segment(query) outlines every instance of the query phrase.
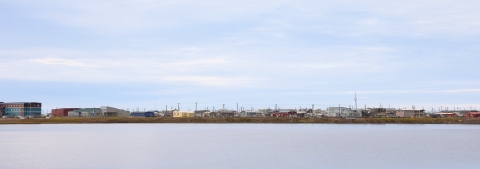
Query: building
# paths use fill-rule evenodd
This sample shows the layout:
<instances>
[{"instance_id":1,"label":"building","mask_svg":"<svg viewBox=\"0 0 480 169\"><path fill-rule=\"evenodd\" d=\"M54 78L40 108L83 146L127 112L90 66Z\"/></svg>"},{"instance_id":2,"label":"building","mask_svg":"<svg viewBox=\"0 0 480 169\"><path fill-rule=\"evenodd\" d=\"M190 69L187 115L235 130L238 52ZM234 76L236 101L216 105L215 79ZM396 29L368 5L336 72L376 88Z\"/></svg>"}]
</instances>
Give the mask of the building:
<instances>
[{"instance_id":1,"label":"building","mask_svg":"<svg viewBox=\"0 0 480 169\"><path fill-rule=\"evenodd\" d=\"M399 117L424 117L425 115L425 110L397 110L396 112L396 116Z\"/></svg>"},{"instance_id":2,"label":"building","mask_svg":"<svg viewBox=\"0 0 480 169\"><path fill-rule=\"evenodd\" d=\"M82 108L84 109L80 109L69 111L68 114L69 117L103 117L103 114L100 108Z\"/></svg>"},{"instance_id":3,"label":"building","mask_svg":"<svg viewBox=\"0 0 480 169\"><path fill-rule=\"evenodd\" d=\"M317 110L313 111L313 116L316 117L323 117L327 116L327 111L326 111L319 109L315 109Z\"/></svg>"},{"instance_id":4,"label":"building","mask_svg":"<svg viewBox=\"0 0 480 169\"><path fill-rule=\"evenodd\" d=\"M182 111L174 110L173 113L173 117L178 117L176 118L181 117L195 117L195 113L191 111Z\"/></svg>"},{"instance_id":5,"label":"building","mask_svg":"<svg viewBox=\"0 0 480 169\"><path fill-rule=\"evenodd\" d=\"M441 115L437 114L429 114L428 117L433 118L441 118Z\"/></svg>"},{"instance_id":6,"label":"building","mask_svg":"<svg viewBox=\"0 0 480 169\"><path fill-rule=\"evenodd\" d=\"M128 117L130 116L130 112L122 109L119 109L111 107L105 106L101 106L100 108L102 111L104 117Z\"/></svg>"},{"instance_id":7,"label":"building","mask_svg":"<svg viewBox=\"0 0 480 169\"><path fill-rule=\"evenodd\" d=\"M385 108L369 108L368 110L369 114L369 118L370 117L382 118L387 117L387 109Z\"/></svg>"},{"instance_id":8,"label":"building","mask_svg":"<svg viewBox=\"0 0 480 169\"><path fill-rule=\"evenodd\" d=\"M387 117L395 117L396 115L395 116L396 110L395 108L384 108L386 109L386 113Z\"/></svg>"},{"instance_id":9,"label":"building","mask_svg":"<svg viewBox=\"0 0 480 169\"><path fill-rule=\"evenodd\" d=\"M326 111L326 116L329 117L345 117L343 118L350 117L359 117L360 115L357 111L350 109L352 108L340 107L329 107Z\"/></svg>"},{"instance_id":10,"label":"building","mask_svg":"<svg viewBox=\"0 0 480 169\"><path fill-rule=\"evenodd\" d=\"M155 112L155 117L165 117L165 112L163 111L155 111L154 114Z\"/></svg>"},{"instance_id":11,"label":"building","mask_svg":"<svg viewBox=\"0 0 480 169\"><path fill-rule=\"evenodd\" d=\"M288 109L281 109L279 110L273 111L272 113L272 117L293 117L297 115L297 111L296 110Z\"/></svg>"},{"instance_id":12,"label":"building","mask_svg":"<svg viewBox=\"0 0 480 169\"><path fill-rule=\"evenodd\" d=\"M158 113L161 114L161 117L173 117L173 111L175 110L167 110L169 111L165 110L163 110Z\"/></svg>"},{"instance_id":13,"label":"building","mask_svg":"<svg viewBox=\"0 0 480 169\"><path fill-rule=\"evenodd\" d=\"M51 114L54 116L59 117L68 116L68 112L71 111L73 111L81 108L60 108L58 109L52 109Z\"/></svg>"},{"instance_id":14,"label":"building","mask_svg":"<svg viewBox=\"0 0 480 169\"><path fill-rule=\"evenodd\" d=\"M480 112L469 112L465 114L465 117L468 118L479 118L480 116Z\"/></svg>"},{"instance_id":15,"label":"building","mask_svg":"<svg viewBox=\"0 0 480 169\"><path fill-rule=\"evenodd\" d=\"M445 113L451 116L453 115L450 114L456 114L454 115L452 116L460 117L466 116L464 115L470 112L474 112L476 111L462 110L456 110L452 111L446 110L444 110L440 112L437 112L437 114Z\"/></svg>"},{"instance_id":16,"label":"building","mask_svg":"<svg viewBox=\"0 0 480 169\"><path fill-rule=\"evenodd\" d=\"M6 103L0 102L0 113L2 116L11 117L21 116L24 117L41 117L41 110L42 104L38 102L14 102Z\"/></svg>"},{"instance_id":17,"label":"building","mask_svg":"<svg viewBox=\"0 0 480 169\"><path fill-rule=\"evenodd\" d=\"M237 112L233 110L221 109L220 109L216 111L216 115L218 116L225 117L235 117L235 116Z\"/></svg>"},{"instance_id":18,"label":"building","mask_svg":"<svg viewBox=\"0 0 480 169\"><path fill-rule=\"evenodd\" d=\"M148 111L144 112L134 112L130 113L130 116L133 117L155 117L155 112L157 111Z\"/></svg>"},{"instance_id":19,"label":"building","mask_svg":"<svg viewBox=\"0 0 480 169\"><path fill-rule=\"evenodd\" d=\"M195 117L210 117L210 111L208 110L199 110L195 111Z\"/></svg>"},{"instance_id":20,"label":"building","mask_svg":"<svg viewBox=\"0 0 480 169\"><path fill-rule=\"evenodd\" d=\"M453 112L443 112L439 113L433 113L439 115L441 117L457 117L457 114Z\"/></svg>"},{"instance_id":21,"label":"building","mask_svg":"<svg viewBox=\"0 0 480 169\"><path fill-rule=\"evenodd\" d=\"M307 113L309 117L312 117L313 116L312 111L311 109L299 109L298 111L297 109L296 117L307 117Z\"/></svg>"},{"instance_id":22,"label":"building","mask_svg":"<svg viewBox=\"0 0 480 169\"><path fill-rule=\"evenodd\" d=\"M273 111L273 109L268 108L264 108L262 109L258 109L258 114L259 114L264 117L270 117L273 115L271 115Z\"/></svg>"},{"instance_id":23,"label":"building","mask_svg":"<svg viewBox=\"0 0 480 169\"><path fill-rule=\"evenodd\" d=\"M258 116L258 114L256 111L248 110L244 111L246 110L242 111L239 113L240 118L241 117L254 117Z\"/></svg>"}]
</instances>

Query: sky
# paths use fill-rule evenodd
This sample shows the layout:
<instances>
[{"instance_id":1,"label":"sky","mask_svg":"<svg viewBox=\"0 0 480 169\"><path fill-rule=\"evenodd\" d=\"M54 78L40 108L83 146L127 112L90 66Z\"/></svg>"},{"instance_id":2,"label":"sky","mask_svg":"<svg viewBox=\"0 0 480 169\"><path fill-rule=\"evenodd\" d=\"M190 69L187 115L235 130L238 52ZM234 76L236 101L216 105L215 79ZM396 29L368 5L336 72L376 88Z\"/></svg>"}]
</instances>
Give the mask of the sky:
<instances>
[{"instance_id":1,"label":"sky","mask_svg":"<svg viewBox=\"0 0 480 169\"><path fill-rule=\"evenodd\" d=\"M125 109L162 109L180 106L182 110L199 108L221 108L236 109L236 104L247 109L274 108L276 104L282 108L314 107L324 109L330 106L355 107L354 97L356 93L359 107L423 108L427 110L443 108L480 109L480 0L409 0L401 1L365 0L339 0L335 1L311 0L240 0L236 1L214 0L195 1L191 0L105 0L62 1L54 0L0 0L0 102L42 102L44 113L53 108L110 106Z\"/></svg>"}]
</instances>

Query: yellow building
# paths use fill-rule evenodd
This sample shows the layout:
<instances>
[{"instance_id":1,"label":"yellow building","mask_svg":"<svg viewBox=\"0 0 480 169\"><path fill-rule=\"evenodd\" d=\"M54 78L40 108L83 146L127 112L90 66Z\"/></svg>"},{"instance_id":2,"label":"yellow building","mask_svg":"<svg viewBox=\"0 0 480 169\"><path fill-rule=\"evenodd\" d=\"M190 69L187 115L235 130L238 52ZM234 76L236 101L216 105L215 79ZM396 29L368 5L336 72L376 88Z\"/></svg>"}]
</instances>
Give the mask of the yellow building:
<instances>
[{"instance_id":1,"label":"yellow building","mask_svg":"<svg viewBox=\"0 0 480 169\"><path fill-rule=\"evenodd\" d=\"M195 115L196 114L192 111L179 111L175 110L174 112L173 110L173 117L194 117Z\"/></svg>"}]
</instances>

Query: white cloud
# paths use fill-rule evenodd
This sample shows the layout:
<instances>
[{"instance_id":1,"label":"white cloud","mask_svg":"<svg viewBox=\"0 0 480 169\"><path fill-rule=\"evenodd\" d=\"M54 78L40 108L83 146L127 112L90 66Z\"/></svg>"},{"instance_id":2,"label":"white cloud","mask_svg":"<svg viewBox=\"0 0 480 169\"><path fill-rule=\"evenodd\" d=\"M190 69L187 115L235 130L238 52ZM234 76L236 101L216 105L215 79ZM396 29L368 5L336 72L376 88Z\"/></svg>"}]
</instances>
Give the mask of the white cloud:
<instances>
[{"instance_id":1,"label":"white cloud","mask_svg":"<svg viewBox=\"0 0 480 169\"><path fill-rule=\"evenodd\" d=\"M31 80L46 81L56 81L98 83L157 83L186 85L215 86L226 86L247 87L261 81L258 77L241 75L237 72L231 72L227 74L221 71L238 65L231 60L235 58L227 57L215 57L201 56L197 60L195 56L182 56L192 51L181 48L163 52L180 56L177 58L172 58L156 56L163 53L155 51L147 52L135 52L133 51L125 52L121 55L117 55L117 52L77 52L66 49L31 49L9 50L0 50L0 57L10 56L1 63L0 71L5 72L12 72L8 74L1 74L0 78L5 79ZM45 55L63 53L63 57L38 57L38 55Z\"/></svg>"},{"instance_id":2,"label":"white cloud","mask_svg":"<svg viewBox=\"0 0 480 169\"><path fill-rule=\"evenodd\" d=\"M334 2L322 1L300 1L284 0L254 1L250 0L240 1L230 1L214 0L198 1L188 0L164 1L142 0L107 1L95 1L91 0L79 1L44 1L16 1L12 2L26 6L35 6L34 10L30 11L33 16L42 18L58 24L89 29L96 33L109 34L153 30L174 29L180 27L187 27L212 23L235 23L251 20L249 28L256 28L261 27L276 30L275 36L286 34L279 30L302 31L311 31L324 33L329 32L339 35L380 34L412 35L441 33L469 35L474 34L480 34L480 25L477 18L480 14L479 10L480 2L475 0L446 1L430 0L412 0L397 2L375 0L371 1L363 0L359 1L343 0Z\"/></svg>"},{"instance_id":3,"label":"white cloud","mask_svg":"<svg viewBox=\"0 0 480 169\"><path fill-rule=\"evenodd\" d=\"M251 84L259 81L259 79L255 79L247 77L226 77L206 76L172 76L168 77L163 77L160 79L167 81L174 82L189 83L197 85L216 86L248 86Z\"/></svg>"},{"instance_id":4,"label":"white cloud","mask_svg":"<svg viewBox=\"0 0 480 169\"><path fill-rule=\"evenodd\" d=\"M1 75L0 78L52 81L78 81L96 83L138 82L147 83L189 83L193 85L216 86L266 86L270 83L289 77L296 79L296 83L301 84L307 82L312 78L335 78L350 73L374 73L387 67L393 67L387 63L389 58L384 56L385 51L389 53L392 49L374 46L357 48L353 51L343 51L333 48L304 51L295 57L280 50L269 54L273 57L262 57L263 51L257 53L245 52L245 48L233 49L227 45L213 45L214 47L206 46L185 47L157 50L150 50L92 51L41 48L10 50L0 50L0 57L5 56L9 58L2 64L15 65L21 65L29 69L7 68L14 73ZM46 55L61 56L63 57L41 57ZM77 67L74 70L68 67ZM368 66L367 70L362 66ZM32 74L30 70L36 70ZM26 60L30 63L21 62Z\"/></svg>"},{"instance_id":5,"label":"white cloud","mask_svg":"<svg viewBox=\"0 0 480 169\"><path fill-rule=\"evenodd\" d=\"M43 58L29 59L30 62L41 63L39 64L56 65L61 65L73 67L98 67L98 66L92 63L84 63L76 60L64 59L62 58L46 57L47 58Z\"/></svg>"}]
</instances>

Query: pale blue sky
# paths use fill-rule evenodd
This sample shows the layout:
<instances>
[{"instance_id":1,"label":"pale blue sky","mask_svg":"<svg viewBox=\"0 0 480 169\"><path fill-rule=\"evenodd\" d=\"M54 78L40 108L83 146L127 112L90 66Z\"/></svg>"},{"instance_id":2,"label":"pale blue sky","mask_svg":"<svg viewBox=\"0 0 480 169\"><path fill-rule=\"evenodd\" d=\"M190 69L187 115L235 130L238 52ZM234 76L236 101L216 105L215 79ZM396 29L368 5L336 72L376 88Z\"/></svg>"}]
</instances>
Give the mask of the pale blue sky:
<instances>
[{"instance_id":1,"label":"pale blue sky","mask_svg":"<svg viewBox=\"0 0 480 169\"><path fill-rule=\"evenodd\" d=\"M107 1L58 1L40 0L36 1L0 0L0 101L38 101L44 103L44 109L59 107L95 107L106 105L121 108L136 108L157 109L182 103L182 109L194 109L194 103L198 102L200 108L215 106L219 108L224 102L227 108L235 108L235 103L254 108L274 107L276 103L285 108L303 107L315 104L317 108L342 105L354 105L354 92L358 95L359 105L393 107L424 107L429 110L433 107L480 107L480 55L480 1L472 0L444 1L437 0L377 1L348 0L330 1L273 0L269 1L231 1L217 0L195 1L186 0L164 1L137 0Z\"/></svg>"}]
</instances>

